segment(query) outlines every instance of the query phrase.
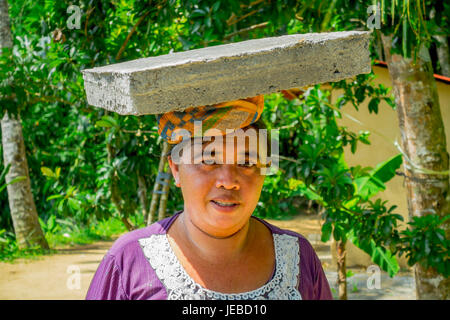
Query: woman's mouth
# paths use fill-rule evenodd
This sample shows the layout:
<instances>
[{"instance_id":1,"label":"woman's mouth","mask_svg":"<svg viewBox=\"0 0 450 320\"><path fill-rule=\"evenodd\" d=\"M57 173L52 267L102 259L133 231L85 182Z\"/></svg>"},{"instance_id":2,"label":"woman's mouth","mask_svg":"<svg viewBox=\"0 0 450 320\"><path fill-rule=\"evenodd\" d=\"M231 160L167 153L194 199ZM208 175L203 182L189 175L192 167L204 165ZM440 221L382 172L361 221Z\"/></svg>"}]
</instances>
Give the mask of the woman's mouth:
<instances>
[{"instance_id":1,"label":"woman's mouth","mask_svg":"<svg viewBox=\"0 0 450 320\"><path fill-rule=\"evenodd\" d=\"M232 202L228 202L217 200L211 200L213 207L221 211L225 211L228 212L233 210L239 206L239 203Z\"/></svg>"}]
</instances>

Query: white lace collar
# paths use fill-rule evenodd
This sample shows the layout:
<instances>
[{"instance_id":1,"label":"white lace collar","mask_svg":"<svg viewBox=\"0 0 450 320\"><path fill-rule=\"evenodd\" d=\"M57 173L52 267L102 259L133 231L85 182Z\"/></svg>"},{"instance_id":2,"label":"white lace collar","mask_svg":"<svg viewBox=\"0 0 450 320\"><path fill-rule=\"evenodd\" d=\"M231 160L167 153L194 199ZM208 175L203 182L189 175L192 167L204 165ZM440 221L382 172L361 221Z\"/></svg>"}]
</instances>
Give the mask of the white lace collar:
<instances>
[{"instance_id":1,"label":"white lace collar","mask_svg":"<svg viewBox=\"0 0 450 320\"><path fill-rule=\"evenodd\" d=\"M298 290L299 268L300 257L299 256L299 243L296 237L289 235L272 233L274 242L276 259L276 268L275 273L271 280L261 287L254 290L242 293L223 293L207 289L194 281L185 270L174 253L171 247L166 234L154 234L147 238L138 239L145 256L161 281L167 289L167 300L243 300L256 299L279 300L300 300L301 296Z\"/></svg>"}]
</instances>

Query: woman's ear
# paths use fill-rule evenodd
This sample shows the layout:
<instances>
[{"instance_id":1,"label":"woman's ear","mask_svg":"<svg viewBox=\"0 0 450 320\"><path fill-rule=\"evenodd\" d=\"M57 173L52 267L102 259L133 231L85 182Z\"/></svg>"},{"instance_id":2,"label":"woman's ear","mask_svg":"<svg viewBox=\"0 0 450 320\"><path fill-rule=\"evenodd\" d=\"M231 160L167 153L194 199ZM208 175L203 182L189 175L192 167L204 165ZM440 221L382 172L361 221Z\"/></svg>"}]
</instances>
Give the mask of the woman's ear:
<instances>
[{"instance_id":1,"label":"woman's ear","mask_svg":"<svg viewBox=\"0 0 450 320\"><path fill-rule=\"evenodd\" d=\"M179 180L179 165L174 163L170 155L168 157L168 163L175 181L175 185L178 187L180 187L181 186Z\"/></svg>"}]
</instances>

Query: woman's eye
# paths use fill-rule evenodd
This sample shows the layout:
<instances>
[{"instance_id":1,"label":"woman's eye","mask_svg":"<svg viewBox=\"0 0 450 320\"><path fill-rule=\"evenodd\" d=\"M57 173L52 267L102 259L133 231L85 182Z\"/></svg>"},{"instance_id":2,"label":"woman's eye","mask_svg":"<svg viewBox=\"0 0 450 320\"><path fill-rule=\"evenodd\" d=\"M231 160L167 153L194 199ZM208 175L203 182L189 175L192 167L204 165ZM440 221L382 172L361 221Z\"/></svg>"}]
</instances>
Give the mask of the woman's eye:
<instances>
[{"instance_id":1,"label":"woman's eye","mask_svg":"<svg viewBox=\"0 0 450 320\"><path fill-rule=\"evenodd\" d=\"M239 166L243 167L248 168L254 167L256 164L252 162L251 162L248 160L246 160L243 164L239 164Z\"/></svg>"},{"instance_id":2,"label":"woman's eye","mask_svg":"<svg viewBox=\"0 0 450 320\"><path fill-rule=\"evenodd\" d=\"M204 165L211 165L215 164L215 160L213 159L202 159L201 163Z\"/></svg>"}]
</instances>

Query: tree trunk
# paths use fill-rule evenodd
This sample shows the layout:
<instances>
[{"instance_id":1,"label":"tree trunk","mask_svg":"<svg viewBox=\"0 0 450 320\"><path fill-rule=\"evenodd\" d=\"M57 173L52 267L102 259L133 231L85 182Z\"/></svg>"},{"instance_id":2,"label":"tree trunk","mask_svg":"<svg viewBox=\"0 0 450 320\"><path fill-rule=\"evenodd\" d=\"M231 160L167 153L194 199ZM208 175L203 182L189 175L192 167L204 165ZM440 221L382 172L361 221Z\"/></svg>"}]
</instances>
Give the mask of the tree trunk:
<instances>
[{"instance_id":1,"label":"tree trunk","mask_svg":"<svg viewBox=\"0 0 450 320\"><path fill-rule=\"evenodd\" d=\"M441 35L436 35L432 37L434 37L440 45L439 46L436 50L441 69L440 71L441 75L448 77L450 77L450 63L449 48L446 37Z\"/></svg>"},{"instance_id":2,"label":"tree trunk","mask_svg":"<svg viewBox=\"0 0 450 320\"><path fill-rule=\"evenodd\" d=\"M4 166L6 167L11 164L10 169L6 175L6 183L10 182L14 179L20 176L26 177L26 179L8 185L7 188L9 205L18 247L23 248L38 246L45 249L49 248L39 222L36 208L31 190L31 186L23 136L20 115L10 115L5 110L1 123ZM11 34L8 11L8 5L6 0L0 0L0 52L5 48L11 48L13 44Z\"/></svg>"},{"instance_id":3,"label":"tree trunk","mask_svg":"<svg viewBox=\"0 0 450 320\"><path fill-rule=\"evenodd\" d=\"M158 220L161 220L165 218L166 216L166 210L168 197L170 186L170 182L172 177L173 176L169 175L164 184L162 189L162 193L159 206Z\"/></svg>"},{"instance_id":4,"label":"tree trunk","mask_svg":"<svg viewBox=\"0 0 450 320\"><path fill-rule=\"evenodd\" d=\"M122 204L123 200L119 189L119 178L117 177L117 173L114 169L110 175L111 184L110 185L111 199L118 211L121 220L124 224L128 231L136 230L136 227L129 222L128 217L127 211ZM115 150L111 144L107 143L107 148L108 162L111 166L115 154Z\"/></svg>"},{"instance_id":5,"label":"tree trunk","mask_svg":"<svg viewBox=\"0 0 450 320\"><path fill-rule=\"evenodd\" d=\"M377 54L379 60L384 61L385 58L383 52L383 46L381 37L379 32L377 32L375 33L374 46L375 50Z\"/></svg>"},{"instance_id":6,"label":"tree trunk","mask_svg":"<svg viewBox=\"0 0 450 320\"><path fill-rule=\"evenodd\" d=\"M6 47L11 49L13 45L10 28L10 24L8 10L8 4L6 0L0 0L0 51L1 53L1 49Z\"/></svg>"},{"instance_id":7,"label":"tree trunk","mask_svg":"<svg viewBox=\"0 0 450 320\"><path fill-rule=\"evenodd\" d=\"M445 197L449 194L449 156L447 152L445 132L439 104L437 89L430 60L426 56L429 50L423 50L416 63L412 59L406 58L398 54L391 54L392 36L383 36L383 42L389 70L394 92L401 133L402 147L404 154L404 168L408 207L410 219L415 216L421 216L429 214L437 214L443 216L449 213L449 199ZM448 297L449 283L433 269L426 269L416 264L415 269L416 293L418 299L444 299Z\"/></svg>"},{"instance_id":8,"label":"tree trunk","mask_svg":"<svg viewBox=\"0 0 450 320\"><path fill-rule=\"evenodd\" d=\"M153 187L152 198L147 221L147 225L149 225L156 221L156 215L157 207L160 197L161 192L160 189L161 184L159 178L159 174L164 172L165 165L167 160L167 154L169 149L169 145L168 143L164 141L162 147L162 151L158 168L158 173L156 179L155 177L154 189Z\"/></svg>"},{"instance_id":9,"label":"tree trunk","mask_svg":"<svg viewBox=\"0 0 450 320\"><path fill-rule=\"evenodd\" d=\"M147 187L146 185L144 176L142 176L138 169L137 173L138 187L138 195L141 206L143 211L143 213L145 223L148 219L148 208L147 191Z\"/></svg>"},{"instance_id":10,"label":"tree trunk","mask_svg":"<svg viewBox=\"0 0 450 320\"><path fill-rule=\"evenodd\" d=\"M450 77L450 56L448 43L447 38L447 36L443 35L433 35L433 37L439 44L439 45L436 49L437 55L441 70L440 71L441 75L448 77ZM430 18L431 20L435 19L435 14L436 10L433 8L430 12ZM438 26L437 31L441 32L441 27L440 29Z\"/></svg>"},{"instance_id":11,"label":"tree trunk","mask_svg":"<svg viewBox=\"0 0 450 320\"><path fill-rule=\"evenodd\" d=\"M337 280L339 299L342 300L347 300L347 294L346 271L346 242L341 240L340 241L336 241L337 259Z\"/></svg>"},{"instance_id":12,"label":"tree trunk","mask_svg":"<svg viewBox=\"0 0 450 320\"><path fill-rule=\"evenodd\" d=\"M8 112L6 112L1 122L3 153L4 163L5 167L11 164L10 170L6 175L6 182L8 183L12 180L20 176L26 177L26 179L8 185L7 188L9 205L18 247L23 248L38 246L45 249L49 248L39 222L36 208L31 190L31 185L29 175L21 124L20 117L9 116Z\"/></svg>"}]
</instances>

